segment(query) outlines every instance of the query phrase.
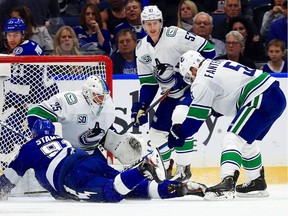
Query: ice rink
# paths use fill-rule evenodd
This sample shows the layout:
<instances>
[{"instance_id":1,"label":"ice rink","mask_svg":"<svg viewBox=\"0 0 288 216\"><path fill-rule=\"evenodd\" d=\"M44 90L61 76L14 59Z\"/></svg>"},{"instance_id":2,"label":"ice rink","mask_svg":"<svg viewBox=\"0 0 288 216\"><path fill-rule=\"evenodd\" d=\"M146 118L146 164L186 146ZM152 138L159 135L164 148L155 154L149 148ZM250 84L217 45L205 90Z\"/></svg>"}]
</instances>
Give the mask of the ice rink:
<instances>
[{"instance_id":1,"label":"ice rink","mask_svg":"<svg viewBox=\"0 0 288 216\"><path fill-rule=\"evenodd\" d=\"M141 216L166 216L170 215L205 216L275 216L288 216L288 184L282 185L274 184L276 185L268 185L268 189L270 196L267 198L237 198L232 201L206 201L199 197L192 196L188 196L181 198L166 200L123 200L122 202L114 204L109 203L91 203L68 201L57 201L48 196L34 197L10 197L8 201L4 201L0 202L0 216L29 216L33 215L42 216L70 216L74 215L81 216L102 216L106 215Z\"/></svg>"}]
</instances>

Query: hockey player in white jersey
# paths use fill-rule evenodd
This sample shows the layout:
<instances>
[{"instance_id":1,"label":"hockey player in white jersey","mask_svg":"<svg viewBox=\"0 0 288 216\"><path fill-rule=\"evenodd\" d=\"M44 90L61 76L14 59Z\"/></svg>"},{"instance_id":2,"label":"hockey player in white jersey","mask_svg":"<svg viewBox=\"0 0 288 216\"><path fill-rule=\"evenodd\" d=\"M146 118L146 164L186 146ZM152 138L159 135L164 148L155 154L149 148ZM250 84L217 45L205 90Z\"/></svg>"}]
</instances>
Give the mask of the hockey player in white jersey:
<instances>
[{"instance_id":1,"label":"hockey player in white jersey","mask_svg":"<svg viewBox=\"0 0 288 216\"><path fill-rule=\"evenodd\" d=\"M214 48L208 41L201 37L174 26L168 27L163 27L163 20L162 13L157 6L152 5L144 7L141 16L141 21L144 28L147 33L146 37L139 41L136 49L137 61L137 68L141 86L139 97L139 101L133 104L131 117L136 126L142 125L148 122L148 115L142 115L144 111L150 105L156 94L159 88L163 92L173 87L170 93L159 105L153 117L149 134L151 141L151 146L155 147L167 142L167 136L172 125L182 121L181 116L171 116L175 108L181 112L186 113L191 100L189 95L188 86L179 74L174 72L178 70L178 63L182 54L189 50L195 50L201 52L206 58L212 58L216 55ZM191 177L190 165L191 155L193 151L193 138L189 137L183 147L177 147L175 152L176 168L176 173L173 179L184 181ZM168 147L161 152L167 171L172 171L168 168L171 155L171 150Z\"/></svg>"},{"instance_id":2,"label":"hockey player in white jersey","mask_svg":"<svg viewBox=\"0 0 288 216\"><path fill-rule=\"evenodd\" d=\"M105 146L103 147L115 156L124 154L128 156L121 160L120 162L124 164L129 164L140 158L142 154L142 141L133 135L128 133L120 136L113 127L113 123L115 119L115 105L109 93L108 86L103 79L95 75L91 75L84 83L81 91L72 91L62 92L55 95L48 100L42 102L38 105L30 109L27 117L30 130L37 119L49 119L53 122L61 123L62 127L62 136L74 146L94 154L97 149L95 147L99 145L99 142ZM135 145L133 147L125 144L129 143L133 141ZM124 145L119 145L124 142Z\"/></svg>"},{"instance_id":3,"label":"hockey player in white jersey","mask_svg":"<svg viewBox=\"0 0 288 216\"><path fill-rule=\"evenodd\" d=\"M168 138L168 146L172 148L183 145L186 137L189 137L196 133L211 111L227 116L232 116L233 119L222 142L221 149L221 177L222 181L218 184L207 189L205 195L205 199L210 200L233 199L235 196L235 187L239 174L239 170L242 165L250 182L236 186L236 195L242 197L265 197L269 195L266 190L267 186L265 181L261 153L258 145L254 140L261 140L268 132L273 124L281 115L286 106L286 100L284 95L279 86L279 82L267 73L257 69L252 69L233 61L227 60L214 60L206 59L199 53L194 51L190 51L181 56L180 67L180 72L183 76L185 81L189 83L193 82L191 86L191 92L192 102L185 120L182 124L174 124Z\"/></svg>"}]
</instances>

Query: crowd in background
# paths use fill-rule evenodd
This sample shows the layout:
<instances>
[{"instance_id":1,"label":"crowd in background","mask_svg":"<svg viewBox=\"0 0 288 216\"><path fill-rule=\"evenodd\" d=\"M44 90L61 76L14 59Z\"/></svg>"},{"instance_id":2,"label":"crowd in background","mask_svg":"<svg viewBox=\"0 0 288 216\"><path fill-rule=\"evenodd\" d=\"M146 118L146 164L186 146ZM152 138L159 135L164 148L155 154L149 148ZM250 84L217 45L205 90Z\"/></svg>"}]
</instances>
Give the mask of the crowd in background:
<instances>
[{"instance_id":1,"label":"crowd in background","mask_svg":"<svg viewBox=\"0 0 288 216\"><path fill-rule=\"evenodd\" d=\"M137 42L147 35L141 24L141 10L146 5L156 5L162 10L164 19L163 26L169 26L174 25L203 37L214 45L217 59L229 59L253 68L262 68L270 72L287 72L287 0L260 0L228 0L224 1L212 0L172 0L168 1L154 0L46 0L5 0L0 2L0 23L1 32L4 32L1 36L1 53L9 54L13 53L13 49L8 41L5 32L5 26L8 19L13 18L21 18L25 24L25 35L20 43L28 39L37 42L46 55L105 55L110 56L113 62L113 74L137 74L135 50ZM73 24L66 25L65 21L66 17L74 17L78 20ZM261 24L257 24L255 16L261 16ZM263 7L262 14L258 14Z\"/></svg>"}]
</instances>

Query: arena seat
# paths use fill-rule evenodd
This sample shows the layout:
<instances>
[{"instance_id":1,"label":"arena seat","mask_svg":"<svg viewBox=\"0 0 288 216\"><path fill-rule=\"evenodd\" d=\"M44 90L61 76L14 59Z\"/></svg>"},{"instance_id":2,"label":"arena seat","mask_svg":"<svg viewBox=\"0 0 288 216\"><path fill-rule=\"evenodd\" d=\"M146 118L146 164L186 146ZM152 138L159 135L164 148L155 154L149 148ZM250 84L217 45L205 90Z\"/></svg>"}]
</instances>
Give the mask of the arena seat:
<instances>
[{"instance_id":1,"label":"arena seat","mask_svg":"<svg viewBox=\"0 0 288 216\"><path fill-rule=\"evenodd\" d=\"M62 15L61 17L65 24L66 25L71 26L69 27L74 27L79 25L80 19L80 17L78 16L74 16Z\"/></svg>"},{"instance_id":2,"label":"arena seat","mask_svg":"<svg viewBox=\"0 0 288 216\"><path fill-rule=\"evenodd\" d=\"M210 16L212 16L213 20L213 26L215 27L216 26L225 19L226 15L227 14L215 14L211 13Z\"/></svg>"}]
</instances>

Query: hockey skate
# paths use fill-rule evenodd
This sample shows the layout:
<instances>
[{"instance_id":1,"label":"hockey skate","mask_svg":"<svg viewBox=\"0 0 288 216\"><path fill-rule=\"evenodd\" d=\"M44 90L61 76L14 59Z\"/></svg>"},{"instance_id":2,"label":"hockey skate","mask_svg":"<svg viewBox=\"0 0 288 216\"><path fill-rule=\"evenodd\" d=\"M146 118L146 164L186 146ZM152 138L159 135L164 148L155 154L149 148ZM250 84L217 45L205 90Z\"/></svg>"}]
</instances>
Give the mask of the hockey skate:
<instances>
[{"instance_id":1,"label":"hockey skate","mask_svg":"<svg viewBox=\"0 0 288 216\"><path fill-rule=\"evenodd\" d=\"M191 178L192 174L191 175L190 165L185 166L181 165L176 165L176 171L174 175L171 179L173 181L186 182Z\"/></svg>"},{"instance_id":2,"label":"hockey skate","mask_svg":"<svg viewBox=\"0 0 288 216\"><path fill-rule=\"evenodd\" d=\"M267 189L267 185L265 179L264 172L264 168L263 166L260 172L260 176L257 178L253 180L246 183L241 184L236 186L236 195L239 197L268 197L269 195L269 194L266 189Z\"/></svg>"},{"instance_id":3,"label":"hockey skate","mask_svg":"<svg viewBox=\"0 0 288 216\"><path fill-rule=\"evenodd\" d=\"M207 188L205 194L204 199L207 200L233 200L231 199L235 198L235 187L237 180L239 176L239 172L237 169L234 173L234 176L227 176L218 184L212 187Z\"/></svg>"},{"instance_id":4,"label":"hockey skate","mask_svg":"<svg viewBox=\"0 0 288 216\"><path fill-rule=\"evenodd\" d=\"M204 197L205 190L207 189L206 185L192 181L189 181L185 183L171 184L168 187L169 194L170 193L176 193L180 196L189 195L193 195L197 196Z\"/></svg>"},{"instance_id":5,"label":"hockey skate","mask_svg":"<svg viewBox=\"0 0 288 216\"><path fill-rule=\"evenodd\" d=\"M165 169L164 164L160 155L158 148L156 148L152 153L148 155L138 167L139 170L141 174L142 174L149 180L154 180L158 183L160 183L166 179L166 173Z\"/></svg>"}]
</instances>

